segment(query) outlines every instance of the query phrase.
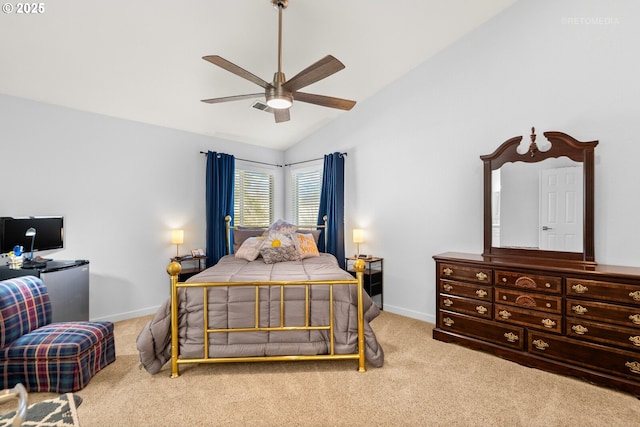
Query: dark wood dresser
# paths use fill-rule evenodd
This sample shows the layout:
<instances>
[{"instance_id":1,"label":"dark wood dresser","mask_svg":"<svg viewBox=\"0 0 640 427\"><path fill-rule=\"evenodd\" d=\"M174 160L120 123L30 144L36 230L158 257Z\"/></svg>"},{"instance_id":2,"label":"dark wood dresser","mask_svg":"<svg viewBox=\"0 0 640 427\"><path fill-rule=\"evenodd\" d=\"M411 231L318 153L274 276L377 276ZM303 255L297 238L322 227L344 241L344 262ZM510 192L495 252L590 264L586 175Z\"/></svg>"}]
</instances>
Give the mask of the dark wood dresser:
<instances>
[{"instance_id":1,"label":"dark wood dresser","mask_svg":"<svg viewBox=\"0 0 640 427\"><path fill-rule=\"evenodd\" d=\"M434 339L461 344L477 350L482 350L521 364L556 373L578 377L590 382L618 389L640 396L640 268L602 265L585 265L558 260L496 257L459 253L446 253L434 256L436 264L437 323L433 333Z\"/></svg>"}]
</instances>

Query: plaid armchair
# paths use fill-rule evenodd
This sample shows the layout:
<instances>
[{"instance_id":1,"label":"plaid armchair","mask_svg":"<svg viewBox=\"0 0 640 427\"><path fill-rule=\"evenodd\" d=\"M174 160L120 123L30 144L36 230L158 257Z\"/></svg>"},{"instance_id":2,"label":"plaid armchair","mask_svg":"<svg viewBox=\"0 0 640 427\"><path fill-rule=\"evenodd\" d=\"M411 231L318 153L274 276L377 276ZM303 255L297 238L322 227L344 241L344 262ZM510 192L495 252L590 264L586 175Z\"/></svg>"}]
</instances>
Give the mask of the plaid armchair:
<instances>
[{"instance_id":1,"label":"plaid armchair","mask_svg":"<svg viewBox=\"0 0 640 427\"><path fill-rule=\"evenodd\" d=\"M38 277L26 276L0 282L0 388L8 389L21 382L28 391L65 393L82 389L97 372L115 360L115 349L113 333L113 324L109 322L69 322L51 323L51 306L45 285Z\"/></svg>"}]
</instances>

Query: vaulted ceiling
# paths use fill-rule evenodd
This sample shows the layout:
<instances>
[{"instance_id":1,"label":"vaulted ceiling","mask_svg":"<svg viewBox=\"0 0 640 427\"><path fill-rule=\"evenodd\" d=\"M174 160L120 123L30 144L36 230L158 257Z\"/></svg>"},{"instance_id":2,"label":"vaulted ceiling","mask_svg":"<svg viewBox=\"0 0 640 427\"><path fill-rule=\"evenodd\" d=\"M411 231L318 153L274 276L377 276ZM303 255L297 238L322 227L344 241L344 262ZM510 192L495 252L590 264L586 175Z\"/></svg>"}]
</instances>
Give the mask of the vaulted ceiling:
<instances>
[{"instance_id":1,"label":"vaulted ceiling","mask_svg":"<svg viewBox=\"0 0 640 427\"><path fill-rule=\"evenodd\" d=\"M115 0L105 1L57 0L43 3L43 13L19 14L15 11L0 13L0 93L90 112L278 149L286 149L338 117L348 112L297 102L291 107L291 121L276 124L272 115L252 108L253 99L211 105L202 103L201 99L260 92L261 88L203 60L204 55L219 55L269 82L277 68L278 13L268 0ZM308 92L355 100L361 103L389 84L512 5L517 0L289 0L289 6L283 13L283 72L289 78L329 53L346 65L345 69L304 89Z\"/></svg>"}]
</instances>

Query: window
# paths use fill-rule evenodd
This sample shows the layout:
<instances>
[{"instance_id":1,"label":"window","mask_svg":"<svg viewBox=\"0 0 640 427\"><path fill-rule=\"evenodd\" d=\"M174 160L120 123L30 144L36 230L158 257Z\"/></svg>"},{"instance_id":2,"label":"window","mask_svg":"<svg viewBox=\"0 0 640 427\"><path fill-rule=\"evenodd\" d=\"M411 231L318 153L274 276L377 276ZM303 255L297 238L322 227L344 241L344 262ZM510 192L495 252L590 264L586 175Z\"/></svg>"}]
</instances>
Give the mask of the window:
<instances>
[{"instance_id":1,"label":"window","mask_svg":"<svg viewBox=\"0 0 640 427\"><path fill-rule=\"evenodd\" d=\"M310 225L317 224L318 215L320 203L320 197L322 182L322 166L318 166L313 169L309 168L292 171L292 199L293 220L295 224L306 225Z\"/></svg>"},{"instance_id":2,"label":"window","mask_svg":"<svg viewBox=\"0 0 640 427\"><path fill-rule=\"evenodd\" d=\"M254 170L240 169L236 167L235 171L234 194L234 225L253 226L263 226L270 225L274 220L274 178L273 174L267 172Z\"/></svg>"}]
</instances>

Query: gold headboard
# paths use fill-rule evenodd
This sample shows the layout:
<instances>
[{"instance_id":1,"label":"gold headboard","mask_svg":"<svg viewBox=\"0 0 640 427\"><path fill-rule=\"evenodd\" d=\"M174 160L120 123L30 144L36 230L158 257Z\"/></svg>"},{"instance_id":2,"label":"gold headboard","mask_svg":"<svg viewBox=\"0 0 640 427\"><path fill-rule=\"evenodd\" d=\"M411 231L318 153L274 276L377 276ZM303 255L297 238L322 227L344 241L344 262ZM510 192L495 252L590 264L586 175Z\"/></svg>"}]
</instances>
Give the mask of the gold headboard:
<instances>
[{"instance_id":1,"label":"gold headboard","mask_svg":"<svg viewBox=\"0 0 640 427\"><path fill-rule=\"evenodd\" d=\"M231 225L232 217L228 215L225 218L226 236L226 240L227 254L231 254L232 242L231 235L231 231L237 228L239 226ZM328 218L326 214L323 218L324 224L298 225L298 229L307 230L327 229ZM324 235L325 247L325 251L327 246L327 234L325 231ZM269 224L263 227L261 226L257 226L254 228L269 228Z\"/></svg>"}]
</instances>

